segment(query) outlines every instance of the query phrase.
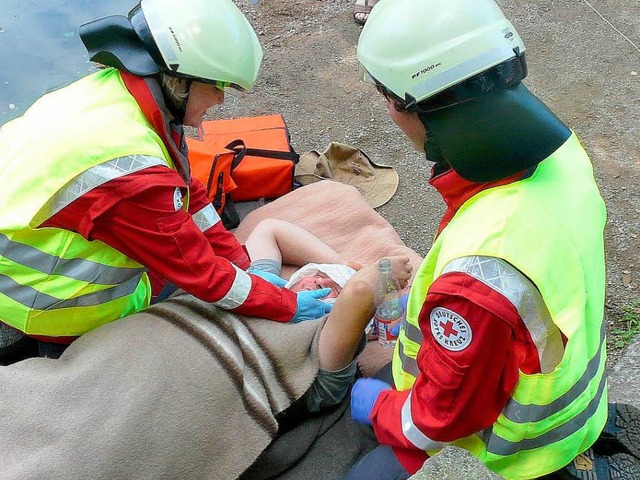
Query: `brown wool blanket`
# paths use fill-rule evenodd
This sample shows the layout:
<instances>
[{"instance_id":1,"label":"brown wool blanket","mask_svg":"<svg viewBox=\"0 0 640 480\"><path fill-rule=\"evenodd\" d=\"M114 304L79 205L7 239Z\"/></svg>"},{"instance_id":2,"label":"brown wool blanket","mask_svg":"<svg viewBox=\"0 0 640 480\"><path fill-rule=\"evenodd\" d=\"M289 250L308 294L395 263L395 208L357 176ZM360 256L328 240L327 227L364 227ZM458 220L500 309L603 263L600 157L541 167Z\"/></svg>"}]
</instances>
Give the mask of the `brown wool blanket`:
<instances>
[{"instance_id":1,"label":"brown wool blanket","mask_svg":"<svg viewBox=\"0 0 640 480\"><path fill-rule=\"evenodd\" d=\"M308 389L317 372L316 340L321 321L305 322L295 325L280 324L260 319L238 317L184 294L179 294L144 312L102 327L80 338L58 360L30 359L0 369L0 432L1 458L0 479L150 479L167 478L194 479L203 478L232 479L245 470L268 444L277 431L274 415L287 407Z\"/></svg>"},{"instance_id":2,"label":"brown wool blanket","mask_svg":"<svg viewBox=\"0 0 640 480\"><path fill-rule=\"evenodd\" d=\"M274 416L304 394L317 373L317 340L323 322L319 320L292 325L236 316L180 292L157 306L102 327L78 339L58 360L31 359L0 368L0 479L234 479L246 469L270 443L278 428ZM354 188L328 181L306 186L250 214L236 232L241 241L262 217L284 218L311 230L345 256L366 263L388 254L409 253L416 268L421 258L404 245L388 223L366 204Z\"/></svg>"}]
</instances>

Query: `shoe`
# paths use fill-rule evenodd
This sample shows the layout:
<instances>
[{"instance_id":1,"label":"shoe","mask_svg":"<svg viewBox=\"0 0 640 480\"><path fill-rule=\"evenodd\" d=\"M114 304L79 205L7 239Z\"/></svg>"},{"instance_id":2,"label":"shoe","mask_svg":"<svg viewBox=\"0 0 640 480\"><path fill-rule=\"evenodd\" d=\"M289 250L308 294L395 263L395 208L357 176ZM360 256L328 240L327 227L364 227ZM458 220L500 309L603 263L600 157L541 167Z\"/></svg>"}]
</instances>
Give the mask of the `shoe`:
<instances>
[{"instance_id":1,"label":"shoe","mask_svg":"<svg viewBox=\"0 0 640 480\"><path fill-rule=\"evenodd\" d=\"M568 465L562 469L545 477L545 480L640 480L640 410L630 405L611 403L608 406L608 417L604 429L592 447L585 452L579 455Z\"/></svg>"},{"instance_id":2,"label":"shoe","mask_svg":"<svg viewBox=\"0 0 640 480\"><path fill-rule=\"evenodd\" d=\"M570 464L546 478L557 480L640 480L640 462L631 455L623 453L619 453L609 456L596 454L592 448L591 448L576 457Z\"/></svg>"},{"instance_id":3,"label":"shoe","mask_svg":"<svg viewBox=\"0 0 640 480\"><path fill-rule=\"evenodd\" d=\"M370 13L373 8L378 2L380 0L357 0L355 1L353 17L355 22L363 26L367 20Z\"/></svg>"},{"instance_id":4,"label":"shoe","mask_svg":"<svg viewBox=\"0 0 640 480\"><path fill-rule=\"evenodd\" d=\"M14 351L21 345L22 341L25 337L23 333L3 323L0 323L0 358L11 353Z\"/></svg>"},{"instance_id":5,"label":"shoe","mask_svg":"<svg viewBox=\"0 0 640 480\"><path fill-rule=\"evenodd\" d=\"M617 453L625 453L633 456L640 461L640 410L630 405L618 403L610 403L608 417L603 431L592 447L597 454L606 455L611 455Z\"/></svg>"}]
</instances>

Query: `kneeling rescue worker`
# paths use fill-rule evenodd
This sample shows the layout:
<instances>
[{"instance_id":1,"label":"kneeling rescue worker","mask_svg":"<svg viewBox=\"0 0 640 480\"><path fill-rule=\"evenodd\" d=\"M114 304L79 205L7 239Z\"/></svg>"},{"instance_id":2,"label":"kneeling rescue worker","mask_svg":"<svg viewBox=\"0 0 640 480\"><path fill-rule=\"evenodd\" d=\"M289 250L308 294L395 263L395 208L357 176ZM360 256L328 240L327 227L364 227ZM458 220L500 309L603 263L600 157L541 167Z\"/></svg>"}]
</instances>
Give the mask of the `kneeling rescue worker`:
<instances>
[{"instance_id":1,"label":"kneeling rescue worker","mask_svg":"<svg viewBox=\"0 0 640 480\"><path fill-rule=\"evenodd\" d=\"M0 319L5 340L16 341L22 332L51 344L68 344L76 337L99 326L146 308L162 283L168 281L199 298L241 314L285 322L321 317L331 307L318 299L324 292L294 292L273 285L256 274L247 272L250 260L246 249L223 226L202 185L191 177L182 125L199 127L208 108L223 102L225 88L248 90L254 86L262 58L262 49L251 25L231 0L142 0L127 16L111 16L80 26L80 36L93 60L107 67L40 98L21 116L0 128L0 169L3 179L5 202L0 215Z\"/></svg>"},{"instance_id":2,"label":"kneeling rescue worker","mask_svg":"<svg viewBox=\"0 0 640 480\"><path fill-rule=\"evenodd\" d=\"M603 237L606 217L605 206L594 179L592 164L574 132L525 87L525 47L518 34L493 0L381 0L370 16L359 39L357 54L363 75L383 94L391 118L433 165L430 182L448 205L432 246L412 283L407 312L392 359L392 382L359 378L352 392L352 419L372 426L380 445L354 467L347 478L405 478L419 469L428 456L451 444L468 450L493 471L508 479L532 479L560 470L596 442L608 418L605 364L605 263Z\"/></svg>"}]
</instances>

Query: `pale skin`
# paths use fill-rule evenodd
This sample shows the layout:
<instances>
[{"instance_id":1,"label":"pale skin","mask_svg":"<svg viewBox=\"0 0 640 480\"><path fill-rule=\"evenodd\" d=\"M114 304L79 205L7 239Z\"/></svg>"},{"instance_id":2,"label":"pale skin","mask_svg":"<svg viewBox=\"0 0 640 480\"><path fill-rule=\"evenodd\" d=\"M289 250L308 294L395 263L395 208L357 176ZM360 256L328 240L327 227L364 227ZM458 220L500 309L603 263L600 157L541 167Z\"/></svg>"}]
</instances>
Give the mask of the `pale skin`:
<instances>
[{"instance_id":1,"label":"pale skin","mask_svg":"<svg viewBox=\"0 0 640 480\"><path fill-rule=\"evenodd\" d=\"M300 266L310 263L345 263L344 259L332 248L310 232L298 226L286 221L275 219L264 219L253 230L245 242L246 247L252 259L273 259L280 263Z\"/></svg>"},{"instance_id":2,"label":"pale skin","mask_svg":"<svg viewBox=\"0 0 640 480\"><path fill-rule=\"evenodd\" d=\"M348 281L338 297L321 332L319 343L319 357L320 367L329 371L336 371L345 367L352 361L358 345L366 326L374 314L375 309L374 298L375 287L378 274L377 262L362 268ZM412 268L408 256L400 255L390 257L393 272L402 289L406 286L411 276Z\"/></svg>"},{"instance_id":3,"label":"pale skin","mask_svg":"<svg viewBox=\"0 0 640 480\"><path fill-rule=\"evenodd\" d=\"M342 288L339 284L334 281L325 274L319 271L316 275L309 275L302 278L289 288L295 292L316 290L324 288L330 288L331 290L330 294L323 298L337 298Z\"/></svg>"},{"instance_id":4,"label":"pale skin","mask_svg":"<svg viewBox=\"0 0 640 480\"><path fill-rule=\"evenodd\" d=\"M329 371L336 371L348 365L352 360L365 327L373 316L375 310L374 297L375 285L378 273L376 262L361 269L352 277L339 294L320 336L319 353L320 367ZM395 109L393 100L389 99L385 101L390 117L394 122L412 142L416 150L423 152L426 139L426 129L418 117L417 113L400 112ZM408 257L404 256L389 257L392 261L393 271L402 289L406 286L411 276L412 270Z\"/></svg>"},{"instance_id":5,"label":"pale skin","mask_svg":"<svg viewBox=\"0 0 640 480\"><path fill-rule=\"evenodd\" d=\"M271 258L282 264L301 265L308 263L343 263L341 257L330 247L309 232L288 222L272 219L267 219L256 226L245 243L251 258ZM192 82L190 89L183 121L184 125L199 128L208 109L224 102L224 91L212 85L199 82ZM303 279L297 283L293 291L314 290L320 288L332 288L332 293L326 298L336 298L341 288L336 283L321 274Z\"/></svg>"},{"instance_id":6,"label":"pale skin","mask_svg":"<svg viewBox=\"0 0 640 480\"><path fill-rule=\"evenodd\" d=\"M198 128L202 123L204 116L209 108L224 103L224 91L212 85L194 81L191 85L189 92L183 124ZM426 138L426 131L424 126L418 117L417 113L399 112L395 109L393 99L385 99L386 107L391 118L410 140L418 151L424 151L424 145Z\"/></svg>"},{"instance_id":7,"label":"pale skin","mask_svg":"<svg viewBox=\"0 0 640 480\"><path fill-rule=\"evenodd\" d=\"M424 145L427 137L425 127L418 117L417 113L402 112L396 111L394 100L390 98L385 100L385 105L393 122L400 128L413 144L417 151L424 152Z\"/></svg>"},{"instance_id":8,"label":"pale skin","mask_svg":"<svg viewBox=\"0 0 640 480\"><path fill-rule=\"evenodd\" d=\"M208 109L216 105L224 103L224 91L212 85L194 81L191 84L184 117L183 124L189 126L199 128Z\"/></svg>"}]
</instances>

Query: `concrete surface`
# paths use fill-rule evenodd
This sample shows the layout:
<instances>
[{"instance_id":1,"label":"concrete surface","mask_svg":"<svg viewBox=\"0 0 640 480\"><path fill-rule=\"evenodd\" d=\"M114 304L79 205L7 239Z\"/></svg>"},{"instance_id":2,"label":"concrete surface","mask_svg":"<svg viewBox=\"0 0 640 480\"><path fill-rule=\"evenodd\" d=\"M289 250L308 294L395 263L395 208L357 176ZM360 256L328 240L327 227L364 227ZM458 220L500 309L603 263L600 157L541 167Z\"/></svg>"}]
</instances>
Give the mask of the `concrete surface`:
<instances>
[{"instance_id":1,"label":"concrete surface","mask_svg":"<svg viewBox=\"0 0 640 480\"><path fill-rule=\"evenodd\" d=\"M457 447L446 447L437 455L427 460L419 471L411 477L411 480L459 480L463 479L488 480L501 479L502 477L493 473L489 470L473 456L465 450Z\"/></svg>"}]
</instances>

